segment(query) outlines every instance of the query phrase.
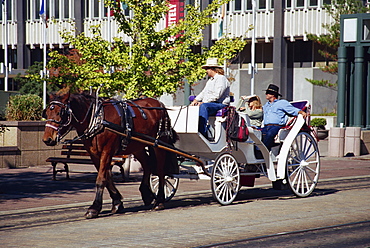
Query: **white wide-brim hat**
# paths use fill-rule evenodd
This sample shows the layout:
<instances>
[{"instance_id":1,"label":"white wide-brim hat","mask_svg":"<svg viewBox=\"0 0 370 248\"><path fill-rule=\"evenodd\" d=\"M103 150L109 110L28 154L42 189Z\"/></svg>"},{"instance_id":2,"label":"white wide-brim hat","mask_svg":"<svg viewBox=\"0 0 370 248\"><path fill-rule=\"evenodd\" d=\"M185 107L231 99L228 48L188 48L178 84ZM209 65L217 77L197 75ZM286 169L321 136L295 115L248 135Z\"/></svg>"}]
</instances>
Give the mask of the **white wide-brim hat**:
<instances>
[{"instance_id":1,"label":"white wide-brim hat","mask_svg":"<svg viewBox=\"0 0 370 248\"><path fill-rule=\"evenodd\" d=\"M218 64L218 59L216 58L208 58L205 65L202 66L202 70L203 69L210 67L215 67L222 68L222 66Z\"/></svg>"}]
</instances>

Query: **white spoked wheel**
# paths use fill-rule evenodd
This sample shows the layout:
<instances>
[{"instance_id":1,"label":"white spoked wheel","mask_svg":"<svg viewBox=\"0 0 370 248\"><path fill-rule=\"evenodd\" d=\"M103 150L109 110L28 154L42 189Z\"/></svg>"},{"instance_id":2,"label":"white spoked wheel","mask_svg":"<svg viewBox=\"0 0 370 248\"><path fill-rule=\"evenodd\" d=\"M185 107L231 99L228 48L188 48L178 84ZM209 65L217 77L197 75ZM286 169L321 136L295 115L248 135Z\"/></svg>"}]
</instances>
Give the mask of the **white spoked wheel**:
<instances>
[{"instance_id":1,"label":"white spoked wheel","mask_svg":"<svg viewBox=\"0 0 370 248\"><path fill-rule=\"evenodd\" d=\"M171 200L175 194L178 188L179 182L179 178L171 177L169 176L165 176L165 183L164 187L165 195L165 201L167 202ZM152 191L155 195L156 198L158 194L159 181L159 177L155 175L151 174L150 179L150 186Z\"/></svg>"},{"instance_id":2,"label":"white spoked wheel","mask_svg":"<svg viewBox=\"0 0 370 248\"><path fill-rule=\"evenodd\" d=\"M306 197L310 195L313 191L318 183L320 164L320 157L319 153L318 146L314 138L309 134L305 132L300 132L293 141L289 149L286 166L286 178L292 191L296 196L301 197Z\"/></svg>"},{"instance_id":3,"label":"white spoked wheel","mask_svg":"<svg viewBox=\"0 0 370 248\"><path fill-rule=\"evenodd\" d=\"M226 205L231 204L236 197L240 188L240 176L239 171L238 164L236 160L232 155L228 153L224 153L219 156L216 160L213 167L211 178L211 187L214 198L222 205Z\"/></svg>"}]
</instances>

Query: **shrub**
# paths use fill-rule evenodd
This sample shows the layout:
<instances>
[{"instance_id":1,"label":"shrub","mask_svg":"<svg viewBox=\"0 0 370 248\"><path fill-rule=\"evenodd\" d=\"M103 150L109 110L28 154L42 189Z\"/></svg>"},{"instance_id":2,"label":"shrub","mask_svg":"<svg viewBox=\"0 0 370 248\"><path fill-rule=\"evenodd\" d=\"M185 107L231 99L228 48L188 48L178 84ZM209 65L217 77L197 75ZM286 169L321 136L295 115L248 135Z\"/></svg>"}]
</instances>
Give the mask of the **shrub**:
<instances>
[{"instance_id":1,"label":"shrub","mask_svg":"<svg viewBox=\"0 0 370 248\"><path fill-rule=\"evenodd\" d=\"M311 126L316 127L325 128L325 126L327 123L325 118L313 118L311 121Z\"/></svg>"},{"instance_id":2,"label":"shrub","mask_svg":"<svg viewBox=\"0 0 370 248\"><path fill-rule=\"evenodd\" d=\"M42 116L43 107L43 103L42 98L36 95L30 94L25 95L15 95L10 97L7 105L6 112L6 116L7 120L14 120L18 121L27 120L41 120Z\"/></svg>"}]
</instances>

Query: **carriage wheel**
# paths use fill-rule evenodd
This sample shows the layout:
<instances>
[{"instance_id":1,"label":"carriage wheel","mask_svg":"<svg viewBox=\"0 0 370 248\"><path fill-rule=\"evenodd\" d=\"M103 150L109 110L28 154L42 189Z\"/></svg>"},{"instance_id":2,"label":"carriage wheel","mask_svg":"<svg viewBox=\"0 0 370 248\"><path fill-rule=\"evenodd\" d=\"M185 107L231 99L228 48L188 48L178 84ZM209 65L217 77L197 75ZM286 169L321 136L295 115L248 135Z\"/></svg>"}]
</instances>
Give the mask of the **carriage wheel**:
<instances>
[{"instance_id":1,"label":"carriage wheel","mask_svg":"<svg viewBox=\"0 0 370 248\"><path fill-rule=\"evenodd\" d=\"M165 184L164 188L165 194L165 202L167 202L171 200L175 194L178 188L179 182L179 178L172 177L168 176L165 176ZM158 176L151 174L150 179L150 186L152 191L155 195L156 198L158 194L159 178Z\"/></svg>"},{"instance_id":2,"label":"carriage wheel","mask_svg":"<svg viewBox=\"0 0 370 248\"><path fill-rule=\"evenodd\" d=\"M233 202L237 195L240 188L240 176L239 171L238 164L236 160L232 155L228 153L224 153L219 156L216 160L213 167L211 178L211 187L214 198L222 205L227 205Z\"/></svg>"},{"instance_id":3,"label":"carriage wheel","mask_svg":"<svg viewBox=\"0 0 370 248\"><path fill-rule=\"evenodd\" d=\"M319 153L318 146L314 138L309 134L305 132L300 132L293 141L289 149L286 166L286 178L292 191L296 196L301 197L307 197L312 193L318 182L319 173L320 165L320 157Z\"/></svg>"}]
</instances>

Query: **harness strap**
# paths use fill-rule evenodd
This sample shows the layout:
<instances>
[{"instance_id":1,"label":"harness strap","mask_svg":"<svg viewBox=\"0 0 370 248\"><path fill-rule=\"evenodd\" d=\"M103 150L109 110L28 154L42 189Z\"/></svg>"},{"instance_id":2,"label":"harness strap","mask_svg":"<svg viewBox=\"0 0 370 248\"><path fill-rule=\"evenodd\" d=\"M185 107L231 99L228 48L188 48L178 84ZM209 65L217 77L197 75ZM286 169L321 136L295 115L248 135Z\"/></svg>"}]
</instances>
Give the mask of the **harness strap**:
<instances>
[{"instance_id":1,"label":"harness strap","mask_svg":"<svg viewBox=\"0 0 370 248\"><path fill-rule=\"evenodd\" d=\"M46 122L45 127L49 127L57 131L58 131L58 127L55 126L47 123Z\"/></svg>"},{"instance_id":2,"label":"harness strap","mask_svg":"<svg viewBox=\"0 0 370 248\"><path fill-rule=\"evenodd\" d=\"M147 120L147 116L143 110L142 107L130 100L128 100L126 101L132 104L136 107L137 107L141 114L143 119L146 120Z\"/></svg>"}]
</instances>

